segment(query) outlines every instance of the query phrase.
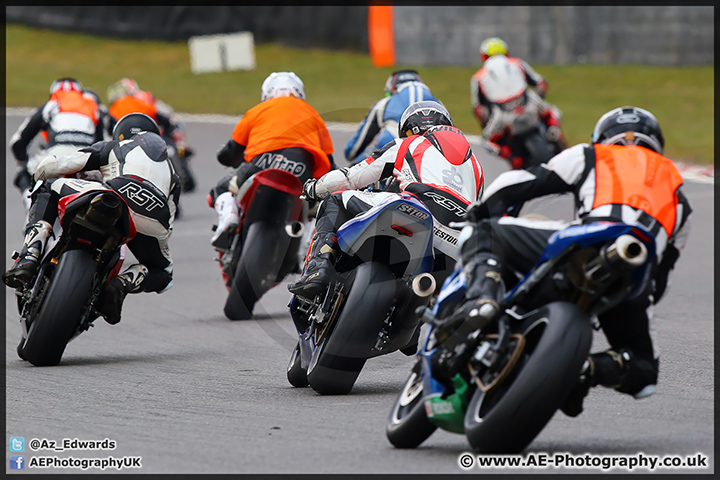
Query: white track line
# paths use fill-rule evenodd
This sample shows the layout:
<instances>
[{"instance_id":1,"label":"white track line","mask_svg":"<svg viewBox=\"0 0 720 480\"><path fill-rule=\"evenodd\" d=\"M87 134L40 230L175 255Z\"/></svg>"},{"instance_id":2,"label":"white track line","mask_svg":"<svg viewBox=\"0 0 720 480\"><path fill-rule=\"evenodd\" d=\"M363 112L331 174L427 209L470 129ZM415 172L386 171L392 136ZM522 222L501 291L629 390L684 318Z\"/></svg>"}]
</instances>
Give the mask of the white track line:
<instances>
[{"instance_id":1,"label":"white track line","mask_svg":"<svg viewBox=\"0 0 720 480\"><path fill-rule=\"evenodd\" d=\"M676 160L676 165L685 180L703 183L714 183L714 165L707 166L695 165ZM184 122L203 123L215 123L235 125L243 115L238 116L219 114L197 114L177 113L178 119ZM353 133L357 130L359 123L325 122L330 130ZM6 110L6 116L27 116L32 113L35 109L23 107L18 108L9 106ZM479 146L481 137L477 135L467 135L468 141Z\"/></svg>"}]
</instances>

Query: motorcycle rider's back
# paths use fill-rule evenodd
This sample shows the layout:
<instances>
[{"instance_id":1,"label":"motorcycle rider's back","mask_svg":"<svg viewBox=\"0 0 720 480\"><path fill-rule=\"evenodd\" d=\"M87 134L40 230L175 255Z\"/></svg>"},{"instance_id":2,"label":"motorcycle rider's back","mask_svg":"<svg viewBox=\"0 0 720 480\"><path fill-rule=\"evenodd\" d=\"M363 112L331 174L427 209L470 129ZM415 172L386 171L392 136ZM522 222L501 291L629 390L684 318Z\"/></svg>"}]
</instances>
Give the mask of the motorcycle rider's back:
<instances>
[{"instance_id":1,"label":"motorcycle rider's back","mask_svg":"<svg viewBox=\"0 0 720 480\"><path fill-rule=\"evenodd\" d=\"M157 124L145 114L133 113L122 118L115 126L114 140L102 141L60 158L50 156L41 161L35 175L36 180L44 180L33 192L24 243L15 263L3 276L3 280L9 287L20 288L33 278L58 214L58 204L61 198L96 188L97 182L61 177L81 171L98 170L102 173L105 184L119 193L127 203L137 231L136 235L127 245L139 263L131 266L124 272L108 281L103 292L100 311L111 325L119 322L122 303L127 293L164 291L172 284L173 264L168 244L180 189L179 180L169 164L166 145L160 136Z\"/></svg>"},{"instance_id":2,"label":"motorcycle rider's back","mask_svg":"<svg viewBox=\"0 0 720 480\"><path fill-rule=\"evenodd\" d=\"M229 248L230 238L240 222L236 195L244 182L257 172L269 168L278 168L291 172L303 182L311 178L318 178L334 168L332 140L322 117L305 99L304 83L292 72L274 72L263 81L261 102L247 111L233 129L231 138L217 153L217 159L223 165L234 168L232 172L222 178L209 194L209 202L218 215L218 224L210 243L216 250L224 251Z\"/></svg>"}]
</instances>

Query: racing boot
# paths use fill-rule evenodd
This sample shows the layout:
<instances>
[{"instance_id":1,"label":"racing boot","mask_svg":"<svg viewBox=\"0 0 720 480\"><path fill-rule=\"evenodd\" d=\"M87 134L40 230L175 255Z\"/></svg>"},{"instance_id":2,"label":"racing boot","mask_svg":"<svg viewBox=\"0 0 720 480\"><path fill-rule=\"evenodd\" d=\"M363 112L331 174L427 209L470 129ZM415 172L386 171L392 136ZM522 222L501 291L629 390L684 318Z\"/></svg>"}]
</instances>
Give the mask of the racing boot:
<instances>
[{"instance_id":1,"label":"racing boot","mask_svg":"<svg viewBox=\"0 0 720 480\"><path fill-rule=\"evenodd\" d=\"M591 354L586 361L581 372L579 382L574 388L560 409L567 415L573 417L580 414L583 410L583 402L588 393L590 388L599 385L614 389L624 393L628 393L639 399L650 395L655 392L655 386L656 376L651 368L637 367L633 376L631 364L636 363L633 355L630 351L623 349L616 351L610 349L604 352Z\"/></svg>"},{"instance_id":2,"label":"racing boot","mask_svg":"<svg viewBox=\"0 0 720 480\"><path fill-rule=\"evenodd\" d=\"M334 264L339 248L334 232L327 234L316 234L311 249L310 257L302 275L297 281L288 285L288 290L295 295L301 296L310 299L312 299L326 289L330 282L334 268Z\"/></svg>"},{"instance_id":3,"label":"racing boot","mask_svg":"<svg viewBox=\"0 0 720 480\"><path fill-rule=\"evenodd\" d=\"M214 248L219 251L226 251L230 248L232 238L236 231L239 224L239 211L237 203L234 196L231 192L224 192L217 197L214 204L214 208L218 216L218 222L213 236L211 239L211 243Z\"/></svg>"},{"instance_id":4,"label":"racing boot","mask_svg":"<svg viewBox=\"0 0 720 480\"><path fill-rule=\"evenodd\" d=\"M103 317L107 323L114 325L120 322L122 306L124 300L127 294L139 291L142 283L147 276L148 270L144 265L136 264L129 267L121 274L109 280L103 288L101 293L97 310Z\"/></svg>"},{"instance_id":5,"label":"racing boot","mask_svg":"<svg viewBox=\"0 0 720 480\"><path fill-rule=\"evenodd\" d=\"M582 413L584 399L587 395L591 386L596 386L594 374L595 367L592 355L587 358L582 367L578 383L573 388L565 401L560 408L562 412L571 417L575 417Z\"/></svg>"},{"instance_id":6,"label":"racing boot","mask_svg":"<svg viewBox=\"0 0 720 480\"><path fill-rule=\"evenodd\" d=\"M504 284L501 277L499 260L493 255L486 253L478 253L464 267L467 286L465 301L455 313L446 319L437 323L437 327L434 332L435 338L438 343L449 342L447 346L451 348L466 339L469 333L485 326L497 317L500 311L499 301L504 294Z\"/></svg>"},{"instance_id":7,"label":"racing boot","mask_svg":"<svg viewBox=\"0 0 720 480\"><path fill-rule=\"evenodd\" d=\"M52 235L52 226L46 221L42 220L30 226L26 233L23 245L20 252L14 252L13 256L16 260L12 267L2 275L2 279L5 284L12 288L20 288L26 286L36 274L38 266L48 238Z\"/></svg>"},{"instance_id":8,"label":"racing boot","mask_svg":"<svg viewBox=\"0 0 720 480\"><path fill-rule=\"evenodd\" d=\"M465 296L465 302L451 315L445 319L434 322L436 327L433 331L433 335L438 345L438 353L432 358L433 377L448 385L452 384L451 379L465 363L474 350L473 346L476 337L470 334L475 331L482 328L496 318L500 312L499 301L504 294L504 284L501 279L499 262L496 257L486 253L478 253L464 267L468 287Z\"/></svg>"}]
</instances>

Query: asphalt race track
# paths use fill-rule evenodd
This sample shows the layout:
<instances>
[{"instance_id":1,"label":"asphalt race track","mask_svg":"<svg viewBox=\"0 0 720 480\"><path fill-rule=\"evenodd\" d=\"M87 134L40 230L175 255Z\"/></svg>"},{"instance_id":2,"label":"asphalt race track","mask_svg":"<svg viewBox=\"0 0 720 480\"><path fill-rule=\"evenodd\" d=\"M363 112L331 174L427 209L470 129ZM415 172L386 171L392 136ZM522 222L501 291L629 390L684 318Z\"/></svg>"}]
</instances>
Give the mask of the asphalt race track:
<instances>
[{"instance_id":1,"label":"asphalt race track","mask_svg":"<svg viewBox=\"0 0 720 480\"><path fill-rule=\"evenodd\" d=\"M94 327L68 345L60 366L40 368L18 359L15 349L21 333L12 289L6 288L6 436L25 438L25 469L37 473L100 473L101 469L29 468L33 456L78 459L140 457L141 468L122 469L121 473L219 474L226 473L553 473L554 467L506 469L459 466L459 457L471 449L463 436L437 430L418 450L395 450L385 438L385 425L392 403L408 375L413 360L399 352L368 361L351 394L344 396L319 396L311 388L297 389L289 385L284 371L297 338L286 306L290 297L284 282L269 292L256 307L254 320L233 322L222 315L226 293L209 239L216 215L206 202L206 193L226 171L215 159L215 151L229 138L234 124L217 120L208 123L194 117L186 122L189 142L197 151L191 162L200 184L197 191L181 198L183 216L176 221L170 245L175 264L174 286L167 293L129 295L119 324L112 327L99 318ZM714 473L714 184L689 181L684 188L694 207L693 232L673 274L671 288L655 313L655 338L661 352L661 376L657 394L640 401L605 388L595 388L585 402L585 412L575 419L558 412L523 455L628 456L706 456L706 469L655 469L654 473ZM20 249L25 214L18 191L11 184L16 165L6 146L6 265L13 249ZM114 440L113 450L53 450L31 451L31 440L67 441ZM533 202L532 209L553 218L570 218L570 200L555 197ZM507 167L478 148L488 183ZM344 164L342 151L351 129L331 126L338 164ZM6 136L8 140L24 116L7 115ZM602 467L582 468L560 467L561 473L603 473ZM629 473L649 473L648 468L634 468ZM598 333L595 348L606 348ZM109 466L104 473L119 471ZM628 473L624 468L611 473Z\"/></svg>"}]
</instances>

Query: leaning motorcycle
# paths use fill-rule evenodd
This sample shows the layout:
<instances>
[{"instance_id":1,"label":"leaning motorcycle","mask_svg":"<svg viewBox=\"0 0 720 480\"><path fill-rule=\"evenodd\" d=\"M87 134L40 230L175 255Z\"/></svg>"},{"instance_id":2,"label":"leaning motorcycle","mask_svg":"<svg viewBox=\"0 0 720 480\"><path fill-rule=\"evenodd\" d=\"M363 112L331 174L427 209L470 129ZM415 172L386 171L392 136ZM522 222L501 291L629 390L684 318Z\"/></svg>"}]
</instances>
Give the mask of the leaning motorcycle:
<instances>
[{"instance_id":1,"label":"leaning motorcycle","mask_svg":"<svg viewBox=\"0 0 720 480\"><path fill-rule=\"evenodd\" d=\"M306 226L307 212L300 197L303 188L297 176L285 170L271 168L258 172L245 181L235 196L239 206L239 224L232 238L229 250L219 253L218 259L224 283L228 291L223 313L231 320L250 319L256 302L288 274L298 270L298 252Z\"/></svg>"},{"instance_id":2,"label":"leaning motorcycle","mask_svg":"<svg viewBox=\"0 0 720 480\"><path fill-rule=\"evenodd\" d=\"M485 326L466 335L468 340L451 353L438 348L433 335L435 321L452 316L464 297L466 286L463 270L459 269L445 282L431 311L417 312L430 324L411 374L393 406L386 427L387 438L397 448L416 448L438 428L465 435L474 451L485 453L519 453L539 434L579 381L580 372L590 350L593 328L598 329L597 315L639 294L646 287L655 253L655 241L651 234L641 227L620 223L598 222L592 224L569 227L552 235L535 268L506 294L501 304L501 314ZM442 377L434 366L454 361L460 371L450 379Z\"/></svg>"},{"instance_id":3,"label":"leaning motorcycle","mask_svg":"<svg viewBox=\"0 0 720 480\"><path fill-rule=\"evenodd\" d=\"M428 303L435 290L435 279L430 273L433 267L433 219L427 207L412 195L402 193L388 196L366 212L344 223L336 232L340 251L336 259L334 277L325 291L312 300L293 295L289 304L291 315L300 338L291 356L287 369L287 379L295 387L311 386L319 394L344 394L350 392L367 359L400 350L407 355L416 353L420 327L415 309Z\"/></svg>"},{"instance_id":4,"label":"leaning motorcycle","mask_svg":"<svg viewBox=\"0 0 720 480\"><path fill-rule=\"evenodd\" d=\"M59 363L69 342L93 326L93 322L101 314L95 309L103 287L109 279L117 275L123 262L125 245L135 236L136 231L127 205L122 197L115 191L99 184L98 188L61 198L58 207L61 233L48 241L36 275L26 287L16 289L16 297L22 331L22 338L17 348L19 357L37 366L53 366Z\"/></svg>"},{"instance_id":5,"label":"leaning motorcycle","mask_svg":"<svg viewBox=\"0 0 720 480\"><path fill-rule=\"evenodd\" d=\"M497 120L494 130L503 130L507 133L497 143L509 149L511 157L507 159L513 169L533 167L545 163L565 148L565 142L561 132L550 132L534 105L528 105L527 92L518 97L505 103L496 103L493 112ZM485 140L482 145L496 155L500 155L501 149Z\"/></svg>"}]
</instances>

